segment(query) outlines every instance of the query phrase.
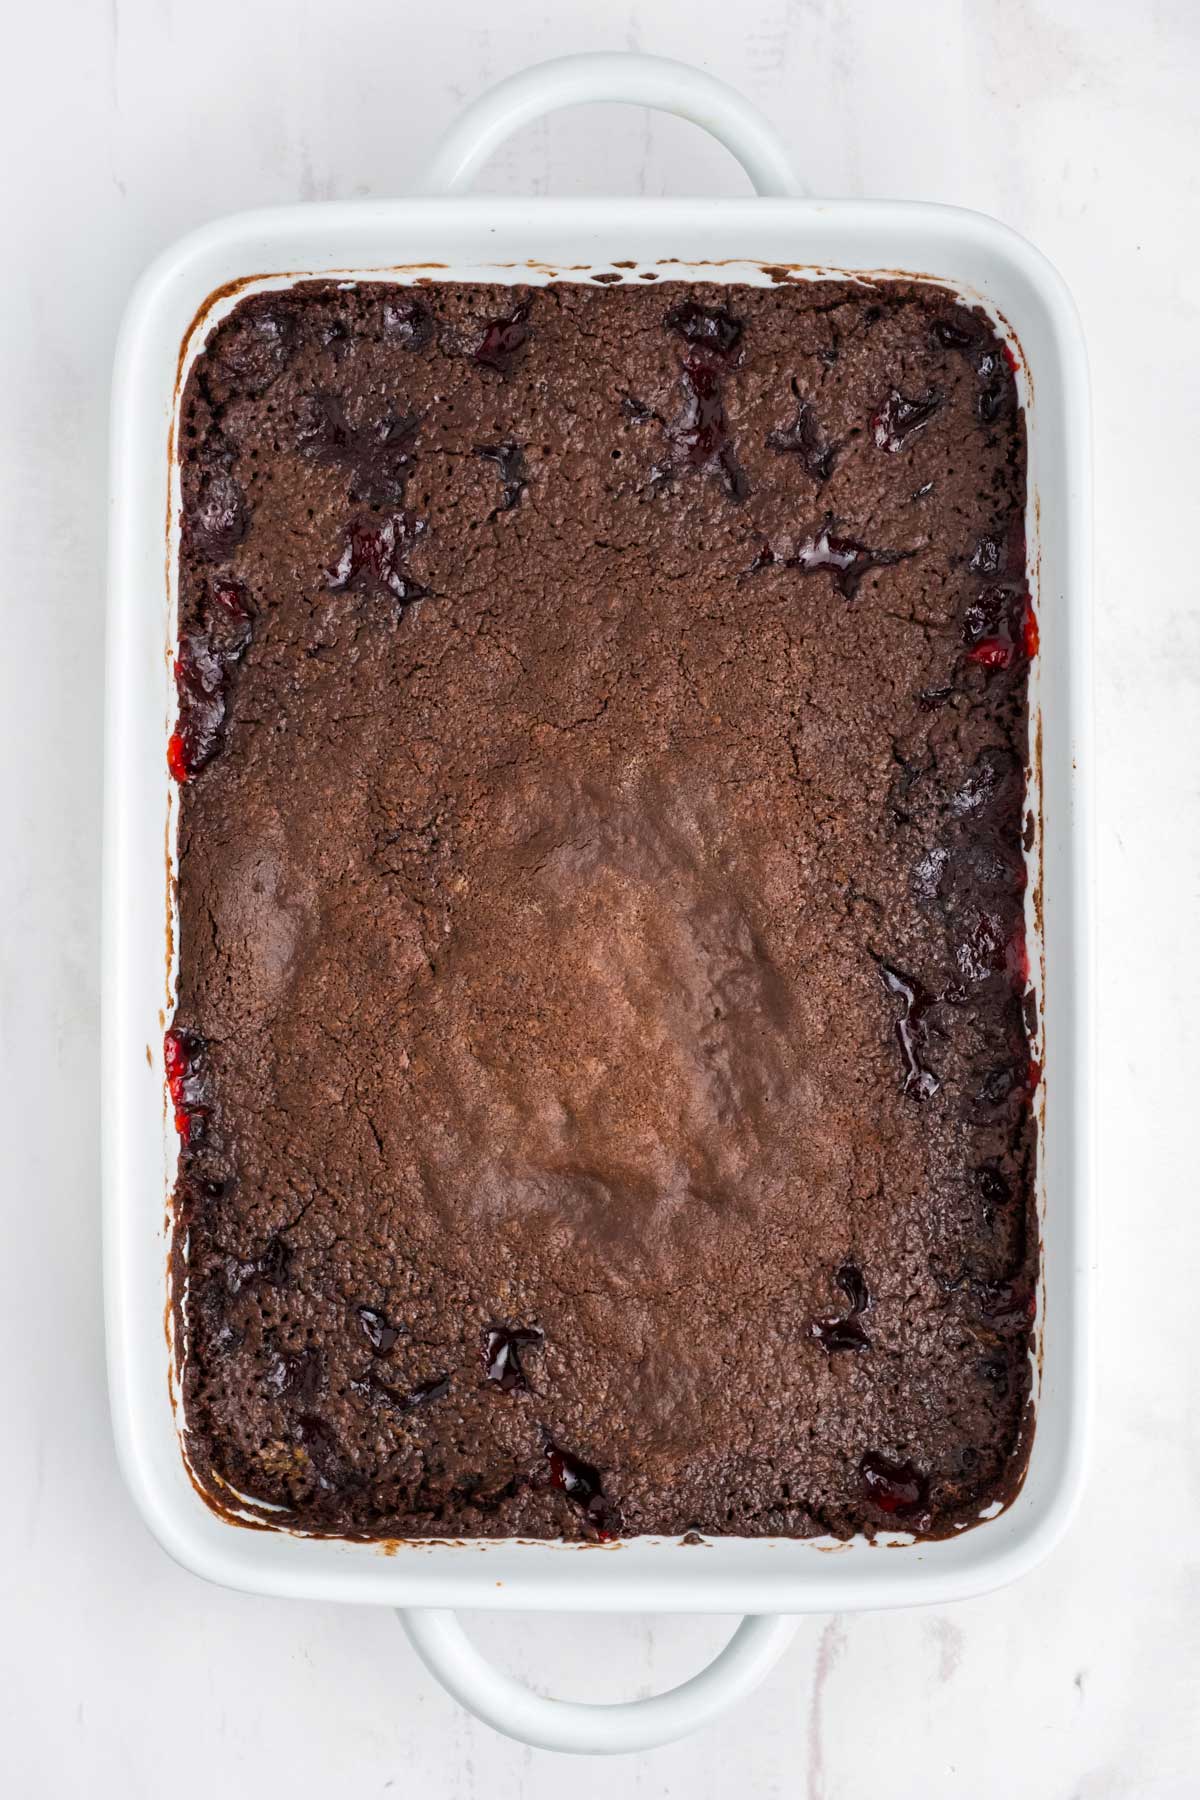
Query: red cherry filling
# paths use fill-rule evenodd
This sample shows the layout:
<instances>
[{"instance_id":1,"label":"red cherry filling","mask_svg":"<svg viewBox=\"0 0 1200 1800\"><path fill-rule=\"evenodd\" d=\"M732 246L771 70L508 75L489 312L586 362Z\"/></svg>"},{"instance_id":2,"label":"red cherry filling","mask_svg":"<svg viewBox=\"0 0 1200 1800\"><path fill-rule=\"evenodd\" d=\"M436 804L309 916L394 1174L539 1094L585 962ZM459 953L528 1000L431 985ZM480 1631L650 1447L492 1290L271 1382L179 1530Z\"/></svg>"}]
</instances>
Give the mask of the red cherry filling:
<instances>
[{"instance_id":1,"label":"red cherry filling","mask_svg":"<svg viewBox=\"0 0 1200 1800\"><path fill-rule=\"evenodd\" d=\"M527 1391L528 1383L521 1360L521 1352L540 1348L544 1340L544 1335L540 1328L521 1328L502 1325L494 1325L483 1329L481 1355L487 1380L497 1385L502 1392Z\"/></svg>"},{"instance_id":2,"label":"red cherry filling","mask_svg":"<svg viewBox=\"0 0 1200 1800\"><path fill-rule=\"evenodd\" d=\"M209 1113L207 1091L206 1042L200 1035L183 1027L173 1026L164 1034L164 1062L167 1085L173 1107L176 1130L185 1148L192 1148L202 1138Z\"/></svg>"},{"instance_id":3,"label":"red cherry filling","mask_svg":"<svg viewBox=\"0 0 1200 1800\"><path fill-rule=\"evenodd\" d=\"M1025 591L1012 592L999 585L982 590L967 608L964 619L963 636L967 646L966 659L989 670L1007 670L1032 657L1038 649L1038 629L1029 595Z\"/></svg>"},{"instance_id":4,"label":"red cherry filling","mask_svg":"<svg viewBox=\"0 0 1200 1800\"><path fill-rule=\"evenodd\" d=\"M167 748L168 769L177 781L186 782L216 755L224 745L231 670L239 662L251 639L252 617L243 588L238 583L224 582L211 589L202 621L182 634L175 659L175 676L179 711L178 722Z\"/></svg>"},{"instance_id":5,"label":"red cherry filling","mask_svg":"<svg viewBox=\"0 0 1200 1800\"><path fill-rule=\"evenodd\" d=\"M425 596L428 590L413 578L406 565L407 552L425 530L424 521L407 512L396 512L385 517L369 514L357 516L347 527L344 545L336 564L327 574L330 590L356 593L372 597L389 597L397 602L397 615L407 605Z\"/></svg>"},{"instance_id":6,"label":"red cherry filling","mask_svg":"<svg viewBox=\"0 0 1200 1800\"><path fill-rule=\"evenodd\" d=\"M475 362L498 373L505 378L510 375L518 355L524 348L530 336L528 320L530 302L522 301L507 320L492 320L485 328L483 335L473 354Z\"/></svg>"},{"instance_id":7,"label":"red cherry filling","mask_svg":"<svg viewBox=\"0 0 1200 1800\"><path fill-rule=\"evenodd\" d=\"M860 1459L859 1470L863 1492L870 1503L882 1512L904 1519L914 1519L926 1509L928 1498L928 1480L909 1462L897 1463L876 1452L869 1451Z\"/></svg>"}]
</instances>

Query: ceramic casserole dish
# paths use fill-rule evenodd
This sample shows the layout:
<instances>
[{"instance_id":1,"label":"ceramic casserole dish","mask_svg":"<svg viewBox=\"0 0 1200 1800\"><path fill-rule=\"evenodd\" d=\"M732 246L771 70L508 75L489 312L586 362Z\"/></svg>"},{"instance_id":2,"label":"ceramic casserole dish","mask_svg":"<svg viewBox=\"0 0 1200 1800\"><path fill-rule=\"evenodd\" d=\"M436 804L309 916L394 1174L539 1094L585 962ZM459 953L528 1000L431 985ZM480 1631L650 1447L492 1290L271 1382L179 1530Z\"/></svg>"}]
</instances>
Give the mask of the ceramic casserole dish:
<instances>
[{"instance_id":1,"label":"ceramic casserole dish","mask_svg":"<svg viewBox=\"0 0 1200 1800\"><path fill-rule=\"evenodd\" d=\"M1088 1410L1089 1224L1089 419L1085 354L1071 298L1046 260L1011 231L981 215L919 203L802 200L784 152L759 117L723 84L682 65L639 56L582 56L532 69L485 96L451 130L414 199L300 205L231 217L197 231L164 253L140 281L126 312L116 360L112 438L104 905L103 1141L108 1361L115 1433L125 1476L148 1527L175 1559L201 1575L247 1592L399 1606L417 1649L454 1694L500 1730L547 1747L591 1751L638 1749L690 1730L751 1687L784 1647L797 1614L952 1601L1015 1579L1045 1555L1064 1530L1081 1487ZM1031 668L1029 804L1040 825L1031 856L1028 920L1040 1024L1038 1204L1042 1249L1033 1388L1037 1421L1026 1479L1011 1505L951 1538L832 1541L714 1538L701 1556L673 1541L639 1537L610 1546L525 1541L368 1544L247 1527L207 1505L184 1465L167 1300L170 1205L178 1146L164 1106L163 1030L174 1004L171 915L177 801L164 753L172 722L179 495L173 429L188 364L214 322L245 294L318 276L409 283L426 277L502 286L605 271L613 278L768 283L781 264L803 276L917 275L988 311L1014 350L1027 426L1029 572L1042 646ZM711 130L744 163L758 196L740 200L496 200L458 194L507 133L543 112L586 101L628 101L676 112ZM599 1708L540 1699L488 1666L458 1628L455 1608L744 1613L747 1617L717 1661L685 1686L649 1701Z\"/></svg>"}]
</instances>

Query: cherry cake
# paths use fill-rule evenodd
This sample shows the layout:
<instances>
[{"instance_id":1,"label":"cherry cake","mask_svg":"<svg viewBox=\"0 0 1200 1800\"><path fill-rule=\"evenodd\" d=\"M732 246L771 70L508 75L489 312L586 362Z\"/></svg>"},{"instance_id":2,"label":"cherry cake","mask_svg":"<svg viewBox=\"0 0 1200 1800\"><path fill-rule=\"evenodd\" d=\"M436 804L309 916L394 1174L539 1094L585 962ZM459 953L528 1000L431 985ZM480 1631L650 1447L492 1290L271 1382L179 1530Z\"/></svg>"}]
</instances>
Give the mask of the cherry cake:
<instances>
[{"instance_id":1,"label":"cherry cake","mask_svg":"<svg viewBox=\"0 0 1200 1800\"><path fill-rule=\"evenodd\" d=\"M929 285L780 279L757 287L640 280L524 287L313 283L242 299L209 335L182 396L178 715L167 758L179 790L179 1001L165 1044L169 1103L179 1138L174 1271L189 1458L217 1503L236 1492L308 1532L370 1537L949 1534L1016 1490L1027 1453L1037 1248L1029 965L1024 936L1027 686L1038 635L1025 577L1026 432L1009 353L987 319Z\"/></svg>"}]
</instances>

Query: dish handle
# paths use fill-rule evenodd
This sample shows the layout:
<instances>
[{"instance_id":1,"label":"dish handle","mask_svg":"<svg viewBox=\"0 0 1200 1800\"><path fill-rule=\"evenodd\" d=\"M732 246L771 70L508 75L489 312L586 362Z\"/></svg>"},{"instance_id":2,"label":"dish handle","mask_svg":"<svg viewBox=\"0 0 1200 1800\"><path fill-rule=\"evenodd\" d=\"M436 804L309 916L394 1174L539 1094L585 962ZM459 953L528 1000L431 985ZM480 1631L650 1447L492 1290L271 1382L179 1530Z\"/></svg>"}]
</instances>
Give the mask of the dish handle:
<instances>
[{"instance_id":1,"label":"dish handle","mask_svg":"<svg viewBox=\"0 0 1200 1800\"><path fill-rule=\"evenodd\" d=\"M637 104L686 118L715 136L741 163L759 195L794 197L800 190L789 158L776 134L755 107L729 85L683 62L643 54L596 52L568 56L535 65L494 86L468 107L444 136L416 191L433 195L461 194L487 159L512 132L546 113L582 104L604 102Z\"/></svg>"},{"instance_id":2,"label":"dish handle","mask_svg":"<svg viewBox=\"0 0 1200 1800\"><path fill-rule=\"evenodd\" d=\"M563 1701L538 1695L493 1665L470 1641L453 1611L441 1609L397 1609L412 1646L431 1673L460 1704L499 1733L536 1748L579 1754L616 1754L647 1750L695 1732L753 1691L790 1643L799 1622L794 1616L770 1615L744 1617L725 1646L703 1670L669 1691L641 1700L609 1704Z\"/></svg>"}]
</instances>

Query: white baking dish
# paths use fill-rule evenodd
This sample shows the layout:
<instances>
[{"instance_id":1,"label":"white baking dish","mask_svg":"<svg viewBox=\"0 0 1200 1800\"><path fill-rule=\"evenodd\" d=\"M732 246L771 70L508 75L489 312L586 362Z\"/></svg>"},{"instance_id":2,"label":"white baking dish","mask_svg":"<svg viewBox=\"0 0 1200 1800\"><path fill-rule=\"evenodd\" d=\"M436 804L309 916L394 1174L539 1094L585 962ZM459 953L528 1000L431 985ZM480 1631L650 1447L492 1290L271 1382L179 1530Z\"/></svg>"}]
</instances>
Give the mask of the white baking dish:
<instances>
[{"instance_id":1,"label":"white baking dish","mask_svg":"<svg viewBox=\"0 0 1200 1800\"><path fill-rule=\"evenodd\" d=\"M1063 1531L1080 1490L1088 1409L1089 1218L1088 1009L1089 416L1085 358L1074 308L1058 276L1032 247L989 218L912 203L796 200L786 158L764 125L737 96L697 72L649 58L597 56L544 65L485 97L450 134L425 183L441 198L296 206L230 218L193 234L156 261L131 298L119 342L114 388L107 733L103 1081L107 1334L114 1428L126 1477L150 1529L178 1561L217 1582L264 1593L431 1608L651 1609L771 1615L947 1602L1015 1578L1044 1556ZM410 282L423 276L506 284L613 269L622 277L767 282L766 264L842 273L915 272L989 308L1018 347L1029 440L1031 561L1041 636L1032 696L1041 784L1043 1082L1039 1190L1043 1247L1036 1432L1025 1485L1008 1510L947 1541L833 1545L783 1540L717 1539L701 1550L645 1537L609 1547L524 1542L369 1545L243 1528L211 1510L193 1486L181 1457L164 1315L175 1140L166 1123L161 1041L172 1003L165 890L175 814L164 749L173 711L173 421L186 350L247 289L323 274ZM679 112L716 131L770 197L733 201L447 199L513 126L554 107L587 100L633 100ZM408 1614L413 1640L455 1692L502 1729L562 1748L631 1748L678 1734L754 1683L786 1640L779 1618L744 1625L724 1659L687 1687L636 1708L570 1708L537 1699L487 1671L441 1611Z\"/></svg>"}]
</instances>

